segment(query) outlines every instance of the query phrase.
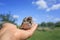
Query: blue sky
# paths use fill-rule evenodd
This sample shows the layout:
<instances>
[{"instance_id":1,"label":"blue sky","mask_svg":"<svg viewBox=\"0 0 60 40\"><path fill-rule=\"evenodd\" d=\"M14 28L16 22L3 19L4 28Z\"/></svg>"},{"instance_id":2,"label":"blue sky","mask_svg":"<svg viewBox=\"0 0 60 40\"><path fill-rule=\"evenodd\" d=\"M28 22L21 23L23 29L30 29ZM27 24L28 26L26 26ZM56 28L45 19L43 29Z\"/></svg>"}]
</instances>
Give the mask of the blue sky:
<instances>
[{"instance_id":1,"label":"blue sky","mask_svg":"<svg viewBox=\"0 0 60 40\"><path fill-rule=\"evenodd\" d=\"M21 24L23 18L28 16L32 16L34 21L37 23L46 22L53 22L60 21L60 0L0 0L0 14L6 14L10 11L13 16L11 16L18 19L16 22L19 24Z\"/></svg>"}]
</instances>

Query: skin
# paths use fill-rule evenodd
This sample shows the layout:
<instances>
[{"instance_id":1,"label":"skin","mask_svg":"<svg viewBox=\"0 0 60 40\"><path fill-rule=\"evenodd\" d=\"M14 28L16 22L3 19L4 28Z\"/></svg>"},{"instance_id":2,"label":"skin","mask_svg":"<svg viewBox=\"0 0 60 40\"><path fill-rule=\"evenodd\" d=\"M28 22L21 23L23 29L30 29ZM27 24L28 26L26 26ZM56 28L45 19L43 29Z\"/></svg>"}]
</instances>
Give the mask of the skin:
<instances>
[{"instance_id":1,"label":"skin","mask_svg":"<svg viewBox=\"0 0 60 40\"><path fill-rule=\"evenodd\" d=\"M0 31L0 40L26 40L31 37L35 30L36 30L37 26L37 24L35 23L32 24L32 28L28 30L24 30L16 28L16 25L9 23L5 23L4 22L3 27Z\"/></svg>"}]
</instances>

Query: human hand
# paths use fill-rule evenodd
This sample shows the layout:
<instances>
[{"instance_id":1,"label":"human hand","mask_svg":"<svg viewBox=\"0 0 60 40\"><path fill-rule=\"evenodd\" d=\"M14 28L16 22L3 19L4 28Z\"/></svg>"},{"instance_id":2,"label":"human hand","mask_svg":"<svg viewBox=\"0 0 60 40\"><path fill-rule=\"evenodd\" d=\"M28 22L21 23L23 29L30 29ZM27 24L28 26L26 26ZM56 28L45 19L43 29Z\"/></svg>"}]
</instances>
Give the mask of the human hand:
<instances>
[{"instance_id":1,"label":"human hand","mask_svg":"<svg viewBox=\"0 0 60 40\"><path fill-rule=\"evenodd\" d=\"M35 23L33 23L31 29L27 30L21 30L20 28L20 35L21 37L19 38L23 39L27 39L31 37L36 29L38 25Z\"/></svg>"}]
</instances>

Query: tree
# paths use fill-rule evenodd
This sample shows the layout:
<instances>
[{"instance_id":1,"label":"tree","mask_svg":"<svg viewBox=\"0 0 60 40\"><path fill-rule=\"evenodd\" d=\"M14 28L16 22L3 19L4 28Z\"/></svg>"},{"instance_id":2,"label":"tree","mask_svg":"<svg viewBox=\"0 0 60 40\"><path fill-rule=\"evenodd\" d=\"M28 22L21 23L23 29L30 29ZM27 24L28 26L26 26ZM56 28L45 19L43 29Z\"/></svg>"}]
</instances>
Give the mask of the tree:
<instances>
[{"instance_id":1,"label":"tree","mask_svg":"<svg viewBox=\"0 0 60 40\"><path fill-rule=\"evenodd\" d=\"M6 15L0 14L0 27L1 29L1 25L6 22L7 22L11 23L16 24L15 22L17 20L13 18L11 14L4 14Z\"/></svg>"},{"instance_id":2,"label":"tree","mask_svg":"<svg viewBox=\"0 0 60 40\"><path fill-rule=\"evenodd\" d=\"M16 19L15 19L9 14L5 14L7 15L0 14L0 18L1 20L0 21L5 22L9 22L15 24Z\"/></svg>"},{"instance_id":3,"label":"tree","mask_svg":"<svg viewBox=\"0 0 60 40\"><path fill-rule=\"evenodd\" d=\"M48 22L47 25L48 27L53 28L55 27L55 24L52 22Z\"/></svg>"},{"instance_id":4,"label":"tree","mask_svg":"<svg viewBox=\"0 0 60 40\"><path fill-rule=\"evenodd\" d=\"M38 24L38 28L39 27L42 25Z\"/></svg>"},{"instance_id":5,"label":"tree","mask_svg":"<svg viewBox=\"0 0 60 40\"><path fill-rule=\"evenodd\" d=\"M55 23L55 27L60 27L60 21Z\"/></svg>"},{"instance_id":6,"label":"tree","mask_svg":"<svg viewBox=\"0 0 60 40\"><path fill-rule=\"evenodd\" d=\"M42 27L46 27L46 23L44 22L42 22L41 25Z\"/></svg>"}]
</instances>

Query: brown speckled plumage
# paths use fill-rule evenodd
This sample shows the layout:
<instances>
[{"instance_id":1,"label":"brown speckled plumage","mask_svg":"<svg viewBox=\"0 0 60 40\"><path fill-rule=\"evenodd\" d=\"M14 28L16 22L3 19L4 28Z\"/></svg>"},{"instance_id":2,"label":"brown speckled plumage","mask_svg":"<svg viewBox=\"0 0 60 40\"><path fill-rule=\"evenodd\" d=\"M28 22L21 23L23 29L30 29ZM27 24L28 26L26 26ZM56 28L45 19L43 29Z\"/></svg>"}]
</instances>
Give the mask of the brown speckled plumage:
<instances>
[{"instance_id":1,"label":"brown speckled plumage","mask_svg":"<svg viewBox=\"0 0 60 40\"><path fill-rule=\"evenodd\" d=\"M32 26L32 17L25 17L23 20L22 24L21 25L21 29L27 30L31 28Z\"/></svg>"}]
</instances>

